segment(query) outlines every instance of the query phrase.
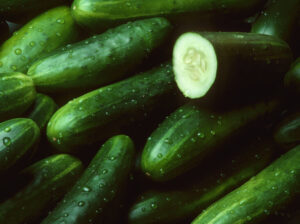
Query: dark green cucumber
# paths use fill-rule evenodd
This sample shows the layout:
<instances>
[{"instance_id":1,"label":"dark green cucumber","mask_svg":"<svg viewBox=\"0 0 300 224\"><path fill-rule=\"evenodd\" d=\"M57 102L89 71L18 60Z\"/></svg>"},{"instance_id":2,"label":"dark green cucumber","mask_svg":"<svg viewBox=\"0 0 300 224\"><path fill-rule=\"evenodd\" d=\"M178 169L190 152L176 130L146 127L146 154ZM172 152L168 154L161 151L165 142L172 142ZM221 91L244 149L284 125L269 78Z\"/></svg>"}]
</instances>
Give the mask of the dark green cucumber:
<instances>
[{"instance_id":1,"label":"dark green cucumber","mask_svg":"<svg viewBox=\"0 0 300 224\"><path fill-rule=\"evenodd\" d=\"M77 159L71 156L64 154L54 155L37 162L23 170L23 171L16 177L25 182L22 189L12 197L0 204L0 223L20 224L31 223L41 218L46 216L49 211L69 190L75 183L83 171L82 163Z\"/></svg>"},{"instance_id":2,"label":"dark green cucumber","mask_svg":"<svg viewBox=\"0 0 300 224\"><path fill-rule=\"evenodd\" d=\"M266 35L249 33L223 32L209 32L197 33L189 32L181 35L176 42L173 51L173 67L177 84L182 93L187 97L192 98L198 98L206 96L208 98L224 99L224 97L230 98L247 94L250 96L254 95L262 88L264 95L267 88L272 89L282 85L282 80L285 73L289 68L292 61L292 53L290 48L287 43L275 37Z\"/></svg>"},{"instance_id":3,"label":"dark green cucumber","mask_svg":"<svg viewBox=\"0 0 300 224\"><path fill-rule=\"evenodd\" d=\"M77 29L68 7L63 6L63 7L54 8L40 15L29 22L13 34L13 36L6 41L0 48L0 73L7 72L13 72L17 71L22 72L26 72L29 65L43 54L50 52L57 48L65 45L77 39Z\"/></svg>"},{"instance_id":4,"label":"dark green cucumber","mask_svg":"<svg viewBox=\"0 0 300 224\"><path fill-rule=\"evenodd\" d=\"M46 129L46 126L48 122L58 107L54 101L53 99L46 95L38 93L36 96L36 99L33 105L29 110L27 117L33 120L39 127L41 131Z\"/></svg>"},{"instance_id":5,"label":"dark green cucumber","mask_svg":"<svg viewBox=\"0 0 300 224\"><path fill-rule=\"evenodd\" d=\"M93 159L82 176L70 191L66 194L64 198L50 214L47 218L42 221L42 224L65 223L72 224L78 224L95 223L99 224L104 223L112 223L105 219L106 213L110 213L113 208L109 206L124 192L124 187L127 180L134 161L134 146L132 141L128 136L122 135L118 135L107 140ZM114 211L114 216L118 214L117 211Z\"/></svg>"},{"instance_id":6,"label":"dark green cucumber","mask_svg":"<svg viewBox=\"0 0 300 224\"><path fill-rule=\"evenodd\" d=\"M28 75L32 77L38 90L45 92L53 92L62 91L69 92L70 89L87 89L102 86L120 79L130 72L138 65L142 62L153 49L158 47L165 39L171 28L170 24L165 18L151 18L122 25L97 36L94 36L66 48L62 48L54 52L48 56L35 62L29 69Z\"/></svg>"},{"instance_id":7,"label":"dark green cucumber","mask_svg":"<svg viewBox=\"0 0 300 224\"><path fill-rule=\"evenodd\" d=\"M12 169L20 164L24 159L26 157L33 154L36 145L39 139L40 135L40 131L37 125L31 119L23 118L16 118L14 119L8 120L4 122L0 123L0 175L5 174L5 171Z\"/></svg>"},{"instance_id":8,"label":"dark green cucumber","mask_svg":"<svg viewBox=\"0 0 300 224\"><path fill-rule=\"evenodd\" d=\"M278 126L274 133L274 138L277 143L285 148L290 148L296 145L300 144L300 112L293 114L284 119Z\"/></svg>"},{"instance_id":9,"label":"dark green cucumber","mask_svg":"<svg viewBox=\"0 0 300 224\"><path fill-rule=\"evenodd\" d=\"M129 224L163 224L174 223L195 217L204 209L212 203L242 184L256 174L271 162L277 150L271 140L265 140L259 143L256 138L253 142L247 142L243 145L238 147L236 151L227 156L228 160L224 161L224 157L215 160L213 166L208 166L209 172L204 172L204 175L199 174L203 169L198 169L197 177L194 176L192 180L187 180L188 184L183 187L174 187L170 189L151 192L150 194L144 192L139 198L143 198L134 204L129 213Z\"/></svg>"},{"instance_id":10,"label":"dark green cucumber","mask_svg":"<svg viewBox=\"0 0 300 224\"><path fill-rule=\"evenodd\" d=\"M298 58L297 58L295 62L292 64L290 69L287 73L284 78L284 83L285 87L289 92L293 92L298 94L299 96L300 94L300 57Z\"/></svg>"},{"instance_id":11,"label":"dark green cucumber","mask_svg":"<svg viewBox=\"0 0 300 224\"><path fill-rule=\"evenodd\" d=\"M141 167L144 173L152 179L156 181L165 181L173 178L200 164L210 155L224 148L224 143L245 129L250 124L257 120L262 119L268 116L273 112L278 110L280 106L277 100L262 102L236 109L219 112L203 108L201 106L191 103L189 103L179 108L164 120L154 132L150 136L147 141L142 154Z\"/></svg>"},{"instance_id":12,"label":"dark green cucumber","mask_svg":"<svg viewBox=\"0 0 300 224\"><path fill-rule=\"evenodd\" d=\"M213 204L200 214L191 224L230 224L237 223L241 224L248 223L258 223L258 221L266 217L271 213L292 199L300 193L300 144L282 156L258 174L243 185Z\"/></svg>"},{"instance_id":13,"label":"dark green cucumber","mask_svg":"<svg viewBox=\"0 0 300 224\"><path fill-rule=\"evenodd\" d=\"M142 0L144 1L136 0L121 0L117 1L111 0L74 0L72 7L72 13L77 22L83 26L94 30L107 28L128 21L146 17L164 16L181 18L182 14L187 14L196 13L200 15L207 14L238 14L243 15L251 13L265 1L263 0L251 0L247 1L241 0L208 0L204 1L186 0L179 0L175 1L171 0Z\"/></svg>"},{"instance_id":14,"label":"dark green cucumber","mask_svg":"<svg viewBox=\"0 0 300 224\"><path fill-rule=\"evenodd\" d=\"M279 38L288 42L291 40L291 36L294 32L296 27L297 20L300 14L300 0L269 0L267 4L265 9L257 19L252 25L251 33L256 33L270 35L275 36Z\"/></svg>"},{"instance_id":15,"label":"dark green cucumber","mask_svg":"<svg viewBox=\"0 0 300 224\"><path fill-rule=\"evenodd\" d=\"M49 121L47 129L47 135L50 142L59 150L63 152L75 152L74 150L80 149L82 145L88 145L92 143L106 139L115 129L124 123L128 123L132 120L138 117L144 117L144 113L148 113L154 108L160 108L164 104L170 101L176 92L176 85L173 79L172 67L168 64L150 71L127 79L95 90L77 98L71 101L57 111Z\"/></svg>"},{"instance_id":16,"label":"dark green cucumber","mask_svg":"<svg viewBox=\"0 0 300 224\"><path fill-rule=\"evenodd\" d=\"M27 110L34 101L36 97L36 93L35 89L34 84L31 78L23 74L19 73L7 73L1 74L0 72L0 122L20 115Z\"/></svg>"},{"instance_id":17,"label":"dark green cucumber","mask_svg":"<svg viewBox=\"0 0 300 224\"><path fill-rule=\"evenodd\" d=\"M0 44L2 44L2 41L6 40L8 38L9 34L9 28L8 24L4 21L1 20L1 17L0 19Z\"/></svg>"}]
</instances>

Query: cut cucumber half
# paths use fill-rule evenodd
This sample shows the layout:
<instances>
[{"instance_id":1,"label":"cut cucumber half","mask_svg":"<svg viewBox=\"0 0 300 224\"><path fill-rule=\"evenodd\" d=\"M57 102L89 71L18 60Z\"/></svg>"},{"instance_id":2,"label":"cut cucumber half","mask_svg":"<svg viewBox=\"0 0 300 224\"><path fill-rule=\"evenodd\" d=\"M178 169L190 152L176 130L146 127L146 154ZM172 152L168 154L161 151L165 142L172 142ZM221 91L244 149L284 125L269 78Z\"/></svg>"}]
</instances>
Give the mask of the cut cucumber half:
<instances>
[{"instance_id":1,"label":"cut cucumber half","mask_svg":"<svg viewBox=\"0 0 300 224\"><path fill-rule=\"evenodd\" d=\"M216 76L217 72L217 65L218 65L216 53L213 46L210 41L209 41L197 33L190 32L184 34L180 36L176 43L174 47L173 56L173 60L175 75L175 80L179 88L186 97L193 98L198 98L204 96L208 91L211 87L215 81Z\"/></svg>"}]
</instances>

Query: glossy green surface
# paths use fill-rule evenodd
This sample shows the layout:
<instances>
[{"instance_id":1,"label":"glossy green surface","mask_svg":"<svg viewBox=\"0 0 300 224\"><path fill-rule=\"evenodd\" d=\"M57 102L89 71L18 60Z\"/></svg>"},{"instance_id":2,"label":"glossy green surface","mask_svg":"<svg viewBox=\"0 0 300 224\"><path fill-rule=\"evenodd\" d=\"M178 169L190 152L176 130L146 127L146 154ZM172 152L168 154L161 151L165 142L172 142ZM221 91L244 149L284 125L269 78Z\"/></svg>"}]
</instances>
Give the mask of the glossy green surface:
<instances>
[{"instance_id":1,"label":"glossy green surface","mask_svg":"<svg viewBox=\"0 0 300 224\"><path fill-rule=\"evenodd\" d=\"M12 197L0 204L0 223L20 224L31 223L46 215L49 211L75 183L83 171L83 166L79 160L71 156L64 154L60 154L51 156L39 161L25 169L16 177L25 182L24 183L21 190Z\"/></svg>"},{"instance_id":2,"label":"glossy green surface","mask_svg":"<svg viewBox=\"0 0 300 224\"><path fill-rule=\"evenodd\" d=\"M299 97L300 93L300 58L297 58L293 64L292 64L290 69L287 73L284 78L284 83L286 90L292 93L296 93Z\"/></svg>"},{"instance_id":3,"label":"glossy green surface","mask_svg":"<svg viewBox=\"0 0 300 224\"><path fill-rule=\"evenodd\" d=\"M47 218L42 221L42 224L64 223L73 224L80 224L95 223L99 224L104 223L112 223L109 221L112 217L108 215L117 216L119 207L115 208L112 204L119 198L121 194L125 193L124 188L129 177L129 172L133 166L134 158L134 146L132 140L127 136L123 135L119 135L111 138L107 141L103 145L90 163L88 167L85 171L82 176L69 192L65 196L63 199Z\"/></svg>"},{"instance_id":4,"label":"glossy green surface","mask_svg":"<svg viewBox=\"0 0 300 224\"><path fill-rule=\"evenodd\" d=\"M35 62L28 70L28 75L32 77L38 90L45 92L68 92L72 89L88 89L102 86L113 82L119 80L133 70L148 56L151 51L159 46L166 39L171 27L170 23L165 18L151 18L137 21L119 26L104 33L90 38L53 52L52 54Z\"/></svg>"},{"instance_id":5,"label":"glossy green surface","mask_svg":"<svg viewBox=\"0 0 300 224\"><path fill-rule=\"evenodd\" d=\"M68 7L64 6L52 9L36 17L30 21L13 34L8 40L4 42L0 48L0 73L7 72L26 72L30 64L38 58L45 54L50 52L57 48L65 45L77 39L77 29Z\"/></svg>"},{"instance_id":6,"label":"glossy green surface","mask_svg":"<svg viewBox=\"0 0 300 224\"><path fill-rule=\"evenodd\" d=\"M300 144L282 156L258 174L243 185L230 193L209 207L198 216L191 224L233 224L237 223L241 224L248 223L258 223L258 221L268 216L272 212L282 206L297 195L299 195L300 183Z\"/></svg>"},{"instance_id":7,"label":"glossy green surface","mask_svg":"<svg viewBox=\"0 0 300 224\"><path fill-rule=\"evenodd\" d=\"M34 84L31 78L21 73L15 73L0 73L0 122L12 118L17 117L27 110L34 101L36 97L36 93L35 89Z\"/></svg>"}]
</instances>

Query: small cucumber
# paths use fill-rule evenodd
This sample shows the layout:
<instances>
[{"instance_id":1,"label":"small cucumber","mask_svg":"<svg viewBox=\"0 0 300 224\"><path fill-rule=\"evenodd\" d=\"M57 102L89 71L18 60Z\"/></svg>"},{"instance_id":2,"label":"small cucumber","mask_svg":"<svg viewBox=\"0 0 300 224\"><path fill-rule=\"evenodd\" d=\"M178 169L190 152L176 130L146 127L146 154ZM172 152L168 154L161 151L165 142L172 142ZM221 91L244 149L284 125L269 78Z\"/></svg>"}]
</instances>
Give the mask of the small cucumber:
<instances>
[{"instance_id":1,"label":"small cucumber","mask_svg":"<svg viewBox=\"0 0 300 224\"><path fill-rule=\"evenodd\" d=\"M129 172L133 166L134 158L134 146L132 140L127 136L123 135L119 135L113 137L106 141L89 165L82 176L69 192L65 196L63 200L58 205L40 224L49 224L60 223L77 224L98 223L96 224L110 223L110 217L106 220L108 212L115 216L119 215L117 210L111 206L124 192L124 186L129 176Z\"/></svg>"}]
</instances>

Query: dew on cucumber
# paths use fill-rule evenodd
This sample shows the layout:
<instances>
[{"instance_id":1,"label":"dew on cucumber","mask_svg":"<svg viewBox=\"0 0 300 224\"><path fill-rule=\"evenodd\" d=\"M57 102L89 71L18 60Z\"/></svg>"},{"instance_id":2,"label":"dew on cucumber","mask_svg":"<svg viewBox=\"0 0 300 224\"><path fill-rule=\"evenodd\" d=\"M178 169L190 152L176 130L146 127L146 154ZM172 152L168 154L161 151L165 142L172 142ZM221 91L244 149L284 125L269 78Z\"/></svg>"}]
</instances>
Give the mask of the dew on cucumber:
<instances>
[{"instance_id":1,"label":"dew on cucumber","mask_svg":"<svg viewBox=\"0 0 300 224\"><path fill-rule=\"evenodd\" d=\"M11 131L11 128L9 127L7 127L3 130L8 133L9 132ZM0 95L1 95L1 94L0 93Z\"/></svg>"},{"instance_id":2,"label":"dew on cucumber","mask_svg":"<svg viewBox=\"0 0 300 224\"><path fill-rule=\"evenodd\" d=\"M90 188L86 186L85 186L82 188L83 192L91 192L91 188Z\"/></svg>"},{"instance_id":3,"label":"dew on cucumber","mask_svg":"<svg viewBox=\"0 0 300 224\"><path fill-rule=\"evenodd\" d=\"M22 54L22 50L19 48L18 47L15 51L15 54L18 55Z\"/></svg>"},{"instance_id":4,"label":"dew on cucumber","mask_svg":"<svg viewBox=\"0 0 300 224\"><path fill-rule=\"evenodd\" d=\"M11 144L11 139L8 137L4 137L3 140L3 144L6 146L10 146Z\"/></svg>"},{"instance_id":5,"label":"dew on cucumber","mask_svg":"<svg viewBox=\"0 0 300 224\"><path fill-rule=\"evenodd\" d=\"M85 202L83 201L79 201L78 204L79 207L83 207L85 204Z\"/></svg>"}]
</instances>

